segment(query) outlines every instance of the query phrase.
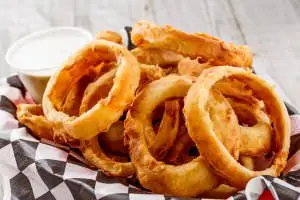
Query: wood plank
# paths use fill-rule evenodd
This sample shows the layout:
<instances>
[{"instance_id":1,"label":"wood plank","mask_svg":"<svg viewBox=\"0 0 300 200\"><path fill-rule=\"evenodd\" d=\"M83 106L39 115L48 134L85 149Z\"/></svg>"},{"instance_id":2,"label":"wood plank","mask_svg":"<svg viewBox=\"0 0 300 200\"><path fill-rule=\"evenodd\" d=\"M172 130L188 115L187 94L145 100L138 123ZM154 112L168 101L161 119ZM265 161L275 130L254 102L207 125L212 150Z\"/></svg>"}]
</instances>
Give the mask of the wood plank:
<instances>
[{"instance_id":1,"label":"wood plank","mask_svg":"<svg viewBox=\"0 0 300 200\"><path fill-rule=\"evenodd\" d=\"M233 8L233 12L238 20L245 35L245 38L248 44L255 53L256 55L254 64L259 67L265 69L266 73L270 74L279 84L288 95L294 104L295 103L300 109L300 103L299 99L300 93L300 88L296 86L300 83L299 77L300 67L300 43L298 39L300 31L299 17L295 11L292 4L283 0L270 0L262 1L258 0L250 1L245 1L231 0Z\"/></svg>"},{"instance_id":2,"label":"wood plank","mask_svg":"<svg viewBox=\"0 0 300 200\"><path fill-rule=\"evenodd\" d=\"M75 0L75 13L74 11L75 18L75 25L84 27L90 30L94 34L103 29L108 29L118 31L127 25L132 25L135 21L144 17L151 18L151 13L147 11L148 6L145 6L147 2L142 0L142 1L135 0L119 1L87 1Z\"/></svg>"},{"instance_id":3,"label":"wood plank","mask_svg":"<svg viewBox=\"0 0 300 200\"><path fill-rule=\"evenodd\" d=\"M153 4L155 12L154 14L155 22L159 24L170 24L175 27L183 30L187 32L203 32L218 36L227 41L230 41L241 44L244 44L245 42L241 33L238 29L238 25L235 20L235 16L231 13L232 11L227 1L219 0L211 0L203 1L191 0L187 2L183 0L177 1L175 5L173 1L169 0L161 2L157 1L153 1Z\"/></svg>"},{"instance_id":4,"label":"wood plank","mask_svg":"<svg viewBox=\"0 0 300 200\"><path fill-rule=\"evenodd\" d=\"M33 31L39 30L54 26L78 26L86 28L95 34L102 29L120 30L125 25L130 25L140 19L147 19L152 20L160 24L169 24L188 32L206 32L220 37L227 41L231 41L241 44L247 43L256 55L255 60L255 64L268 73L278 82L296 104L300 107L300 101L296 98L300 96L300 88L296 87L300 82L300 43L298 39L300 31L300 2L297 0L267 0L263 1L259 0L248 1L230 0L204 0L206 1L192 0L187 1L181 0L174 1L170 0L161 1L157 0L125 0L121 1L105 0L101 1L95 0L67 0L63 1L57 0L28 0L22 3L18 0L12 0L10 1L1 1L0 6L0 16L1 20L0 33L0 76L6 75L11 72L6 63L4 57L6 51L10 44L19 38Z\"/></svg>"}]
</instances>

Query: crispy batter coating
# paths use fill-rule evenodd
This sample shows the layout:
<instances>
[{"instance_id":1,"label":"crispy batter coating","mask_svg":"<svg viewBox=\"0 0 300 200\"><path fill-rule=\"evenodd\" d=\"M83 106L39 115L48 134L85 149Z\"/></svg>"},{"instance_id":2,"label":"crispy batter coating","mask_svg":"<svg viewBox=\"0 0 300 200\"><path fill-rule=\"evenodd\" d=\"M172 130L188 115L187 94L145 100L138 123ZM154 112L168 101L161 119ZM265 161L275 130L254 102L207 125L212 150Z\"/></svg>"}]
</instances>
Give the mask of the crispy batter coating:
<instances>
[{"instance_id":1,"label":"crispy batter coating","mask_svg":"<svg viewBox=\"0 0 300 200\"><path fill-rule=\"evenodd\" d=\"M161 27L148 21L138 21L133 27L131 34L132 41L136 46L144 48L152 48L168 50L175 52L179 54L193 58L201 57L209 61L214 65L230 65L240 67L251 67L252 63L252 58L253 56L250 50L247 46L238 46L234 44L225 42L221 39L204 34L199 33L193 34L189 34L176 29L168 25L163 27Z\"/></svg>"},{"instance_id":2,"label":"crispy batter coating","mask_svg":"<svg viewBox=\"0 0 300 200\"><path fill-rule=\"evenodd\" d=\"M89 43L67 60L50 80L44 93L42 105L28 104L17 105L17 119L29 129L34 136L79 148L89 164L94 165L109 176L129 178L136 176L143 187L153 192L182 197L226 198L245 186L248 180L255 176L266 175L279 176L285 166L290 146L289 138L290 126L287 111L272 87L251 72L253 55L247 46L233 44L203 33L188 34L167 25L162 27L147 21L138 21L132 29L131 38L136 48L130 51L123 45L121 34L108 30L104 30L98 33L95 40ZM266 154L273 154L272 158L267 159Z\"/></svg>"},{"instance_id":3,"label":"crispy batter coating","mask_svg":"<svg viewBox=\"0 0 300 200\"><path fill-rule=\"evenodd\" d=\"M242 69L226 66L221 66L208 69L203 72L189 91L186 98L184 110L188 131L191 137L197 145L201 147L201 153L208 161L215 172L226 180L233 186L239 188L243 188L250 179L256 176L263 175L269 175L278 176L285 166L289 150L290 140L289 136L290 132L290 123L287 111L284 105L272 87L268 85L265 81L254 75ZM263 100L274 127L275 155L271 166L265 170L259 171L253 171L244 167L234 159L219 141L216 135L209 111L206 106L212 86L218 81L228 77L234 77L246 83L254 92L253 92L256 98ZM198 120L194 120L196 117Z\"/></svg>"},{"instance_id":4,"label":"crispy batter coating","mask_svg":"<svg viewBox=\"0 0 300 200\"><path fill-rule=\"evenodd\" d=\"M178 166L168 165L155 159L149 151L146 141L146 135L154 135L154 131L152 127L151 114L157 105L169 98L184 97L192 83L190 78L181 76L171 75L151 83L140 93L139 93L130 109L125 122L125 133L129 140L130 156L137 170L137 175L141 184L146 188L154 192L180 196L197 196L202 193L210 190L218 185L218 180L212 172L209 166L201 156L188 163Z\"/></svg>"},{"instance_id":5,"label":"crispy batter coating","mask_svg":"<svg viewBox=\"0 0 300 200\"><path fill-rule=\"evenodd\" d=\"M86 45L65 63L58 71L55 75L51 77L47 85L43 98L43 108L46 118L61 127L70 135L75 138L86 139L92 138L100 132L104 132L108 130L113 123L117 121L133 100L137 88L140 80L140 67L134 56L123 46L104 40L95 40ZM77 117L71 116L61 111L63 105L63 101L68 93L69 87L75 84L89 69L104 61L116 61L118 66L113 86L107 98L101 100L89 110L83 114Z\"/></svg>"},{"instance_id":6,"label":"crispy batter coating","mask_svg":"<svg viewBox=\"0 0 300 200\"><path fill-rule=\"evenodd\" d=\"M176 64L185 57L182 55L171 51L159 49L151 48L143 48L137 47L131 51L132 53L137 59L140 63L152 65L167 66Z\"/></svg>"},{"instance_id":7,"label":"crispy batter coating","mask_svg":"<svg viewBox=\"0 0 300 200\"><path fill-rule=\"evenodd\" d=\"M61 144L67 144L75 148L79 146L79 141L69 136L61 130L56 129L56 128L53 123L46 119L43 113L42 107L41 105L31 104L21 104L17 105L17 117L20 122L28 128L29 128L34 136L40 139L45 139Z\"/></svg>"},{"instance_id":8,"label":"crispy batter coating","mask_svg":"<svg viewBox=\"0 0 300 200\"><path fill-rule=\"evenodd\" d=\"M118 44L123 44L122 40L122 36L118 33L113 31L107 30L103 30L98 33L97 32L96 39L101 39L117 43Z\"/></svg>"}]
</instances>

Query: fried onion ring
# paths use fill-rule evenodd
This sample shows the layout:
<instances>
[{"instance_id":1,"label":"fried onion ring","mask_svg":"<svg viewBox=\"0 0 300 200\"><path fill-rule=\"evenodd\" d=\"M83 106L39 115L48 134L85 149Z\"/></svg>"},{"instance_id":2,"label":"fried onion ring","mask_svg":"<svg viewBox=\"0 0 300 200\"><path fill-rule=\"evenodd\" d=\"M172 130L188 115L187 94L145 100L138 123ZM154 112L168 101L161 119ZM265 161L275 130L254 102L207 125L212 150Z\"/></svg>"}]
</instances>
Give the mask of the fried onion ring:
<instances>
[{"instance_id":1,"label":"fried onion ring","mask_svg":"<svg viewBox=\"0 0 300 200\"><path fill-rule=\"evenodd\" d=\"M271 126L271 122L269 118L265 112L261 108L258 102L254 102L253 104L249 104L245 102L241 101L234 100L229 98L230 103L239 119L243 115L248 115L243 118L249 118L252 114L255 121L252 126L245 126L241 125L241 134L242 132L241 139L240 152L242 155L259 156L263 156L265 153L270 151L271 147L271 139L272 135Z\"/></svg>"},{"instance_id":2,"label":"fried onion ring","mask_svg":"<svg viewBox=\"0 0 300 200\"><path fill-rule=\"evenodd\" d=\"M122 37L119 33L108 30L103 30L98 33L97 32L96 39L101 39L113 42L119 44L123 44L122 39Z\"/></svg>"},{"instance_id":3,"label":"fried onion ring","mask_svg":"<svg viewBox=\"0 0 300 200\"><path fill-rule=\"evenodd\" d=\"M134 165L130 162L119 162L118 160L114 159L114 155L108 155L104 150L99 144L97 136L90 140L81 141L81 150L84 156L90 163L103 170L106 174L114 176L123 177L127 177L131 176L135 174L135 170ZM153 154L157 157L162 158L170 147L173 143L169 140L175 140L178 129L179 107L178 101L174 100L169 102L166 102L166 106L160 128L157 135L152 139L151 144ZM99 137L100 141L102 139L105 145L107 145L110 150L126 153L124 150L126 147L123 140L124 138L124 133L123 122L119 121L111 126L110 130L106 133L102 133ZM173 122L173 117L175 114L175 122Z\"/></svg>"},{"instance_id":4,"label":"fried onion ring","mask_svg":"<svg viewBox=\"0 0 300 200\"><path fill-rule=\"evenodd\" d=\"M212 67L212 66L209 62L201 63L200 62L199 58L194 59L187 58L180 60L177 67L178 69L178 73L181 75L186 75L198 77L204 69L206 69Z\"/></svg>"},{"instance_id":5,"label":"fried onion ring","mask_svg":"<svg viewBox=\"0 0 300 200\"><path fill-rule=\"evenodd\" d=\"M229 197L235 193L238 192L238 189L232 187L224 184L219 185L217 188L216 188L210 191L203 194L202 197L205 198L212 198L225 199Z\"/></svg>"},{"instance_id":6,"label":"fried onion ring","mask_svg":"<svg viewBox=\"0 0 300 200\"><path fill-rule=\"evenodd\" d=\"M119 162L122 160L115 159L115 154L107 154L101 146L98 141L98 137L97 136L90 140L81 141L81 149L84 156L90 163L103 170L106 174L114 176L125 177L131 176L135 174L135 169L131 162ZM80 109L82 113L102 98L106 96L109 90L109 87L103 87L105 86L109 86L113 84L112 81L116 70L114 69L106 73L93 83L88 86L85 92ZM124 130L122 121L119 121L111 126L108 132L102 133L100 134L99 138L103 144L109 148L112 152L124 153L128 153L128 148L124 144L124 136L123 132ZM157 79L161 77L160 68L155 66L145 65L141 65L141 79L139 87L146 84L153 79ZM158 149L161 147L153 145ZM162 136L162 133L157 135ZM159 139L154 141L159 142ZM166 128L170 128L169 126ZM165 138L166 140L169 138ZM160 148L163 149L164 147Z\"/></svg>"},{"instance_id":7,"label":"fried onion ring","mask_svg":"<svg viewBox=\"0 0 300 200\"><path fill-rule=\"evenodd\" d=\"M137 175L141 184L146 188L154 192L180 196L197 196L202 193L210 190L218 185L218 180L211 171L209 166L202 157L197 157L190 162L179 166L168 165L155 159L148 150L146 139L146 134L154 135L154 131L152 127L151 115L156 106L165 100L172 98L177 98L184 97L192 83L191 79L183 76L170 75L159 80L153 82L148 85L144 89L136 98L127 115L125 122L125 136L128 137L130 154L132 161L137 169Z\"/></svg>"},{"instance_id":8,"label":"fried onion ring","mask_svg":"<svg viewBox=\"0 0 300 200\"><path fill-rule=\"evenodd\" d=\"M42 107L41 105L33 104L18 104L17 107L17 117L20 122L28 128L30 129L34 136L40 139L45 139L61 144L67 144L75 148L79 146L79 141L74 139L70 137L64 133L60 133L50 121L46 119L43 113Z\"/></svg>"},{"instance_id":9,"label":"fried onion ring","mask_svg":"<svg viewBox=\"0 0 300 200\"><path fill-rule=\"evenodd\" d=\"M166 50L150 48L143 48L137 47L131 51L134 56L136 57L139 62L144 64L153 65L165 66L177 64L178 62L184 58L183 56L174 52Z\"/></svg>"},{"instance_id":10,"label":"fried onion ring","mask_svg":"<svg viewBox=\"0 0 300 200\"><path fill-rule=\"evenodd\" d=\"M174 144L169 151L166 160L166 162L170 164L178 165L186 162L186 157L191 146L194 144L192 140L189 136L187 132L184 132L177 138Z\"/></svg>"},{"instance_id":11,"label":"fried onion ring","mask_svg":"<svg viewBox=\"0 0 300 200\"><path fill-rule=\"evenodd\" d=\"M161 27L148 21L138 21L133 27L131 34L132 42L137 46L144 48L154 48L168 50L173 51L179 54L193 58L201 57L210 62L214 65L229 65L241 67L251 67L252 63L252 54L250 50L247 46L238 46L231 43L227 43L218 38L209 36L206 34L202 34L198 33L194 34L188 34L184 32L178 30L168 25L163 27Z\"/></svg>"},{"instance_id":12,"label":"fried onion ring","mask_svg":"<svg viewBox=\"0 0 300 200\"><path fill-rule=\"evenodd\" d=\"M129 147L124 144L124 134L123 134L125 129L124 128L123 121L118 121L112 125L108 132L102 133L99 136L99 140L103 142L106 147L113 153L117 153L120 154L125 155L129 153L128 148Z\"/></svg>"},{"instance_id":13,"label":"fried onion ring","mask_svg":"<svg viewBox=\"0 0 300 200\"><path fill-rule=\"evenodd\" d=\"M165 74L164 72L159 66L155 65L152 65L140 64L141 74L140 82L137 90L136 93L140 92L146 85L155 80L157 80L161 78L166 75Z\"/></svg>"},{"instance_id":14,"label":"fried onion ring","mask_svg":"<svg viewBox=\"0 0 300 200\"><path fill-rule=\"evenodd\" d=\"M155 137L149 146L149 149L153 156L158 160L163 160L166 155L168 151L174 143L178 132L179 124L179 113L180 109L179 102L176 100L171 100L166 102L165 103L165 109L162 120L161 121L159 129Z\"/></svg>"},{"instance_id":15,"label":"fried onion ring","mask_svg":"<svg viewBox=\"0 0 300 200\"><path fill-rule=\"evenodd\" d=\"M230 77L216 83L213 87L218 90L226 96L238 117L242 124L246 124L246 126L241 125L242 133L240 152L243 155L257 156L261 156L270 150L271 146L271 139L272 135L271 128L271 122L268 116L265 112L264 103L255 97L252 90L247 86L247 84L234 78L230 78Z\"/></svg>"},{"instance_id":16,"label":"fried onion ring","mask_svg":"<svg viewBox=\"0 0 300 200\"><path fill-rule=\"evenodd\" d=\"M44 117L43 111L41 105L31 104L18 104L17 107L17 117L20 122L24 125L29 128L34 135L36 137L40 139L43 138L52 141L54 137L54 133L53 132L51 123Z\"/></svg>"},{"instance_id":17,"label":"fried onion ring","mask_svg":"<svg viewBox=\"0 0 300 200\"><path fill-rule=\"evenodd\" d=\"M139 83L140 77L140 67L134 56L124 47L115 43L103 40L95 40L88 44L67 61L58 71L55 75L51 77L47 85L43 98L43 109L47 119L62 127L68 134L75 138L86 139L92 138L100 132L104 132L108 130L113 123L117 121L132 101ZM102 99L88 111L77 117L72 117L61 111L62 103L65 98L70 86L77 82L90 68L91 68L106 60L107 61L116 61L118 66L116 76L114 79L114 84L109 93L108 97Z\"/></svg>"},{"instance_id":18,"label":"fried onion ring","mask_svg":"<svg viewBox=\"0 0 300 200\"><path fill-rule=\"evenodd\" d=\"M131 162L121 162L115 159L113 154L109 155L105 152L103 148L99 144L97 136L90 140L81 141L81 149L84 156L90 163L103 170L106 174L114 176L123 177L127 177L131 176L135 174L135 168ZM152 152L158 157L163 157L165 153L170 147L168 144L174 144L169 140L175 140L178 129L179 107L178 101L174 100L166 103L166 108L164 112L164 116L161 123L161 127L158 133L155 137L151 142ZM111 126L110 130L106 133L102 133L99 138L111 150L125 153L129 152L124 151L125 148L123 138L124 140L124 133L123 122L119 121ZM175 114L175 124L172 117L173 117Z\"/></svg>"},{"instance_id":19,"label":"fried onion ring","mask_svg":"<svg viewBox=\"0 0 300 200\"><path fill-rule=\"evenodd\" d=\"M78 116L79 114L79 110L81 103L81 102L83 95L84 92L89 83L93 81L93 77L92 77L88 75L87 76L83 76L77 83L72 86L65 100L65 103L63 104L62 111L70 115L71 116Z\"/></svg>"},{"instance_id":20,"label":"fried onion ring","mask_svg":"<svg viewBox=\"0 0 300 200\"><path fill-rule=\"evenodd\" d=\"M89 84L86 88L84 92L80 107L80 114L81 114L93 107L99 100L105 98L111 89L111 88L113 84L113 79L115 76L117 69L115 68L107 72L101 76L94 82ZM140 66L141 74L139 85L136 91L137 93L141 90L149 83L154 80L160 79L160 78L164 76L164 74L161 68L157 66L141 64Z\"/></svg>"},{"instance_id":21,"label":"fried onion ring","mask_svg":"<svg viewBox=\"0 0 300 200\"><path fill-rule=\"evenodd\" d=\"M136 170L132 162L121 162L117 161L105 154L103 150L101 148L98 141L98 137L97 136L89 140L81 141L81 150L83 155L86 159L89 162L101 170L108 175L112 176L123 177L129 177L135 174Z\"/></svg>"},{"instance_id":22,"label":"fried onion ring","mask_svg":"<svg viewBox=\"0 0 300 200\"><path fill-rule=\"evenodd\" d=\"M101 99L105 98L111 89L113 85L113 78L115 77L117 70L117 68L115 68L99 77L95 82L89 84L86 88L84 92L80 107L80 114L82 114L90 109Z\"/></svg>"},{"instance_id":23,"label":"fried onion ring","mask_svg":"<svg viewBox=\"0 0 300 200\"><path fill-rule=\"evenodd\" d=\"M218 185L219 181L218 177L214 175L209 167L206 163L205 159L202 155L202 146L198 145L200 155L187 163L176 166L157 161L150 153L147 143L148 137L154 134L151 120L151 114L155 107L167 99L184 97L193 80L184 76L170 75L157 81L151 83L137 96L132 105L125 121L125 136L128 137L130 153L131 158L137 170L137 175L142 185L146 188L154 192L180 196L197 196L212 189ZM226 147L226 152L230 153L236 160L239 157L238 153L240 132L240 128L235 114L229 103L223 95L217 91L210 91L208 110L209 108L213 114L214 131L217 132L217 137Z\"/></svg>"},{"instance_id":24,"label":"fried onion ring","mask_svg":"<svg viewBox=\"0 0 300 200\"><path fill-rule=\"evenodd\" d=\"M201 147L201 153L209 163L216 173L225 179L231 185L238 188L243 188L250 179L256 176L263 175L267 175L278 176L285 166L289 150L290 140L290 123L287 111L283 103L278 96L273 88L270 86L263 80L255 75L240 68L236 68L227 66L221 66L205 70L199 77L196 83L192 86L187 95L184 108L184 113L186 118L186 122L189 134L196 144ZM225 149L223 145L217 138L212 124L210 115L206 107L207 101L212 87L216 82L227 77L233 77L247 84L253 91L255 97L264 101L266 108L274 127L275 155L271 167L268 168L262 171L253 171L244 167L233 158Z\"/></svg>"}]
</instances>

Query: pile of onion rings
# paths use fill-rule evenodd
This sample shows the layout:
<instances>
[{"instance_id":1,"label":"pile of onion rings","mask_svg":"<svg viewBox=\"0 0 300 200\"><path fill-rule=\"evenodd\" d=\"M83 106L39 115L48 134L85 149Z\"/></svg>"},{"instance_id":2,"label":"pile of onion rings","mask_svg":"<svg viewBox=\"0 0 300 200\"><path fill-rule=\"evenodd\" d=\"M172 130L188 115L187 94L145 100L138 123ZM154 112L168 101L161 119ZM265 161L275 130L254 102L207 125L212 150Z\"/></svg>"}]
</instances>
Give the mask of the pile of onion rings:
<instances>
[{"instance_id":1,"label":"pile of onion rings","mask_svg":"<svg viewBox=\"0 0 300 200\"><path fill-rule=\"evenodd\" d=\"M262 175L279 176L285 167L290 145L290 123L286 108L272 87L251 72L252 59L253 55L247 46L239 46L202 33L189 34L168 26L162 27L147 21L139 21L132 28L131 39L136 48L129 50L124 46L121 35L113 31L105 30L98 33L95 40L88 44L67 60L49 81L43 97L42 105L26 104L18 104L17 117L20 122L30 129L34 136L80 149L88 163L100 169L109 176L139 179L141 186L153 192L181 197L197 197L226 198L244 187L251 178ZM256 160L265 160L265 166L260 166Z\"/></svg>"}]
</instances>

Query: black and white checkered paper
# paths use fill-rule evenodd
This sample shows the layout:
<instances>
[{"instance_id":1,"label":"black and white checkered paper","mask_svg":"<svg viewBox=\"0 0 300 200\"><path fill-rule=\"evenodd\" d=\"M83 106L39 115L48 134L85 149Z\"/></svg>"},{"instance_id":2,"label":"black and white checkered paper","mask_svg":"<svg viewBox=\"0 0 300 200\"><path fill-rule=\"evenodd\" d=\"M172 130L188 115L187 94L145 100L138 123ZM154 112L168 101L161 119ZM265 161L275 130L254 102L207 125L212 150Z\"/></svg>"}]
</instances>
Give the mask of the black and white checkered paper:
<instances>
[{"instance_id":1,"label":"black and white checkered paper","mask_svg":"<svg viewBox=\"0 0 300 200\"><path fill-rule=\"evenodd\" d=\"M59 146L47 141L40 141L30 135L30 131L16 120L16 104L21 103L33 103L22 83L17 75L0 80L0 199L7 200L32 200L36 199L41 200L93 200L97 199L106 200L162 200L166 199L171 200L188 199L182 198L170 197L149 192L140 188L136 181L110 177L107 176L99 170L89 168L84 164L84 160L78 151L65 146ZM291 171L279 178L275 178L267 176L259 177L250 180L245 190L240 192L229 198L231 200L258 199L265 190L270 191L274 199L300 199L300 162L297 166L293 167ZM292 143L290 157L297 156L296 154L300 152L300 130L295 121L299 121L300 117L290 109L291 118L294 129L299 134L294 134L291 138Z\"/></svg>"}]
</instances>

